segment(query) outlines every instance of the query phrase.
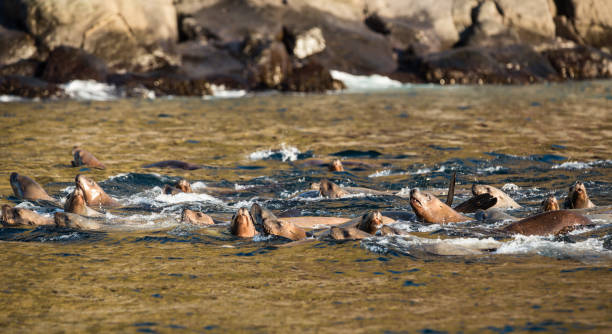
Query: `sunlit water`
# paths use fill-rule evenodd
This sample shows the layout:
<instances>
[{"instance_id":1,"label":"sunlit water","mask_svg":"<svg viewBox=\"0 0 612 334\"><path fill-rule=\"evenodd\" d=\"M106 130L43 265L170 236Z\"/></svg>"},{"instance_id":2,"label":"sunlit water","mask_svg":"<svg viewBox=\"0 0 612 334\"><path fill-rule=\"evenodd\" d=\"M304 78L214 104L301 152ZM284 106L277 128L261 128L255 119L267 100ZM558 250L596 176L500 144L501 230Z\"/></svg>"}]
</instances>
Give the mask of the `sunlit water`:
<instances>
[{"instance_id":1,"label":"sunlit water","mask_svg":"<svg viewBox=\"0 0 612 334\"><path fill-rule=\"evenodd\" d=\"M1 228L0 247L2 293L0 328L43 331L224 332L453 332L457 331L503 333L531 331L565 332L604 331L611 327L612 269L612 81L519 87L400 87L381 92L320 95L288 95L266 94L230 99L164 99L148 100L16 102L0 104L0 140L4 151L0 164L0 203L18 204L49 216L57 210L14 199L8 179L13 170L34 178L53 196L62 201L74 188L74 176L80 172L95 178L108 193L120 201L124 207L106 213L102 231L91 232L45 228ZM372 209L412 212L405 196L356 195L341 199L299 196L312 183L326 177L344 186L359 186L408 194L413 187L444 193L453 172L458 172L456 204L470 197L467 191L474 182L503 187L523 208L508 213L522 218L536 212L541 201L551 193L561 200L574 180L582 180L598 208L585 212L595 224L559 237L500 237L494 232L507 223L488 224L475 222L443 226L421 224L413 218L395 222L394 226L411 234L339 243L316 241L293 247L281 247L284 241L272 238L241 240L229 236L226 225L200 229L178 223L183 208L201 210L224 222L238 209L256 202L276 212L299 208L304 215L354 217ZM104 171L70 167L70 150L76 144L94 153L108 167ZM336 173L306 163L309 159L334 157L364 162L373 166ZM206 166L194 171L141 168L145 164L168 159L182 160ZM443 256L430 252L432 244L488 250L477 255ZM196 194L162 195L162 187L184 177L192 183Z\"/></svg>"}]
</instances>

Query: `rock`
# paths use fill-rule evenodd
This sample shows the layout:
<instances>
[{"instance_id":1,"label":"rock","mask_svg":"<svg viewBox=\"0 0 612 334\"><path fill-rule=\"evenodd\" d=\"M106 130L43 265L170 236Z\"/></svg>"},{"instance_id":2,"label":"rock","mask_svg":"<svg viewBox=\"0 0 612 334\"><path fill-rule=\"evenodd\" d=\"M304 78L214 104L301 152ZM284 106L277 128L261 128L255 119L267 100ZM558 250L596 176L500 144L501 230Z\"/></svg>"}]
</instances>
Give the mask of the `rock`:
<instances>
[{"instance_id":1,"label":"rock","mask_svg":"<svg viewBox=\"0 0 612 334\"><path fill-rule=\"evenodd\" d=\"M364 22L367 27L373 31L377 33L385 35L389 35L391 31L387 22L383 19L376 13L370 15L366 18Z\"/></svg>"},{"instance_id":2,"label":"rock","mask_svg":"<svg viewBox=\"0 0 612 334\"><path fill-rule=\"evenodd\" d=\"M207 80L199 78L192 78L175 68L170 68L142 74L131 73L127 74L115 74L109 76L108 82L120 87L125 90L127 96L140 96L143 89L152 91L157 95L194 96L212 95L210 84Z\"/></svg>"},{"instance_id":3,"label":"rock","mask_svg":"<svg viewBox=\"0 0 612 334\"><path fill-rule=\"evenodd\" d=\"M582 39L591 46L600 47L612 47L612 3L608 0L568 0L564 1L557 1L559 14L564 15L573 21L575 28ZM559 6L560 2L566 6Z\"/></svg>"},{"instance_id":4,"label":"rock","mask_svg":"<svg viewBox=\"0 0 612 334\"><path fill-rule=\"evenodd\" d=\"M194 40L207 42L210 40L217 40L220 38L218 36L199 23L196 19L189 15L180 15L178 20L180 24L179 27L179 42L188 41L192 41Z\"/></svg>"},{"instance_id":5,"label":"rock","mask_svg":"<svg viewBox=\"0 0 612 334\"><path fill-rule=\"evenodd\" d=\"M92 80L100 82L106 81L107 69L103 61L97 57L80 49L64 46L60 46L51 51L44 67L42 74L42 79L49 82L60 83L65 83L74 80Z\"/></svg>"},{"instance_id":6,"label":"rock","mask_svg":"<svg viewBox=\"0 0 612 334\"><path fill-rule=\"evenodd\" d=\"M460 35L464 31L471 26L472 26L473 22L472 17L474 13L479 5L479 0L455 0L453 3L451 12L452 12L453 21L456 28Z\"/></svg>"},{"instance_id":7,"label":"rock","mask_svg":"<svg viewBox=\"0 0 612 334\"><path fill-rule=\"evenodd\" d=\"M324 50L326 46L324 37L321 29L317 27L314 27L310 29L299 34L295 38L295 45L292 49L292 54L299 59L303 59L314 54L320 53Z\"/></svg>"},{"instance_id":8,"label":"rock","mask_svg":"<svg viewBox=\"0 0 612 334\"><path fill-rule=\"evenodd\" d=\"M143 71L173 63L177 60L170 53L172 44L176 42L178 37L176 13L171 0L134 0L130 1L116 0L5 0L4 16L18 22L42 45L50 50L62 45L80 48L103 59L109 67L116 70Z\"/></svg>"},{"instance_id":9,"label":"rock","mask_svg":"<svg viewBox=\"0 0 612 334\"><path fill-rule=\"evenodd\" d=\"M612 55L600 51L594 48L586 46L578 46L574 48L557 49L544 51L542 55L546 56L552 65L560 74L563 79L580 80L607 78L612 78Z\"/></svg>"},{"instance_id":10,"label":"rock","mask_svg":"<svg viewBox=\"0 0 612 334\"><path fill-rule=\"evenodd\" d=\"M250 47L248 42L246 42L245 53L250 54L252 49L255 54L254 59L249 66L249 78L250 86L254 89L281 89L283 83L288 77L292 69L292 62L283 44L275 41L265 46L261 47L259 52L254 50L260 47Z\"/></svg>"},{"instance_id":11,"label":"rock","mask_svg":"<svg viewBox=\"0 0 612 334\"><path fill-rule=\"evenodd\" d=\"M499 48L463 47L432 54L416 60L417 64L411 68L418 68L419 74L425 81L443 84L453 84L457 83L468 84L506 84L511 83L516 84L536 82L547 80L556 80L558 76L546 57L541 56L530 47L525 45L516 45Z\"/></svg>"},{"instance_id":12,"label":"rock","mask_svg":"<svg viewBox=\"0 0 612 334\"><path fill-rule=\"evenodd\" d=\"M528 1L520 0L494 0L503 16L503 23L508 27L513 29L518 35L521 42L526 43L533 43L555 38L555 26L553 20L552 12L548 0L532 0Z\"/></svg>"},{"instance_id":13,"label":"rock","mask_svg":"<svg viewBox=\"0 0 612 334\"><path fill-rule=\"evenodd\" d=\"M473 10L475 21L472 26L468 27L462 34L462 40L456 45L461 46L499 46L517 44L519 40L517 33L504 24L504 19L495 2L491 0L486 0Z\"/></svg>"},{"instance_id":14,"label":"rock","mask_svg":"<svg viewBox=\"0 0 612 334\"><path fill-rule=\"evenodd\" d=\"M283 90L287 91L304 92L323 92L331 90L338 90L346 88L343 83L332 78L329 70L315 61L310 61L307 64L293 68L290 75L283 84Z\"/></svg>"},{"instance_id":15,"label":"rock","mask_svg":"<svg viewBox=\"0 0 612 334\"><path fill-rule=\"evenodd\" d=\"M0 66L12 64L32 57L38 52L34 40L31 36L24 32L16 30L12 30L6 29L0 26Z\"/></svg>"},{"instance_id":16,"label":"rock","mask_svg":"<svg viewBox=\"0 0 612 334\"><path fill-rule=\"evenodd\" d=\"M0 95L11 95L29 98L48 98L63 97L64 95L63 90L57 85L33 78L17 76L4 76L0 78Z\"/></svg>"},{"instance_id":17,"label":"rock","mask_svg":"<svg viewBox=\"0 0 612 334\"><path fill-rule=\"evenodd\" d=\"M187 41L189 42L180 43L177 49L181 57L181 70L197 78L203 78L214 84L223 85L229 88L240 89L246 88L245 65L228 50L209 44L204 44L194 41Z\"/></svg>"},{"instance_id":18,"label":"rock","mask_svg":"<svg viewBox=\"0 0 612 334\"><path fill-rule=\"evenodd\" d=\"M38 60L32 59L25 59L13 64L7 65L0 67L0 76L13 76L34 77L39 75L42 71L44 64Z\"/></svg>"}]
</instances>

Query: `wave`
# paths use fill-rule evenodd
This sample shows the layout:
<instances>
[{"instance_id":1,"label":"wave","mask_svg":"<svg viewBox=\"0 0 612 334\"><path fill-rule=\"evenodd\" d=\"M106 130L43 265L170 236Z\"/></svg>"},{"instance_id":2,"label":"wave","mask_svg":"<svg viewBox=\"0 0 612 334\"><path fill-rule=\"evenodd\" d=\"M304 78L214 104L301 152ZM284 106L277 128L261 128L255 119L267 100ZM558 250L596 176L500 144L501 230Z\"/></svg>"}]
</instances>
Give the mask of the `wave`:
<instances>
[{"instance_id":1,"label":"wave","mask_svg":"<svg viewBox=\"0 0 612 334\"><path fill-rule=\"evenodd\" d=\"M249 160L255 161L260 160L282 160L283 162L288 161L293 161L297 160L300 153L300 150L295 147L287 145L282 143L280 149L271 149L255 151L248 155Z\"/></svg>"}]
</instances>

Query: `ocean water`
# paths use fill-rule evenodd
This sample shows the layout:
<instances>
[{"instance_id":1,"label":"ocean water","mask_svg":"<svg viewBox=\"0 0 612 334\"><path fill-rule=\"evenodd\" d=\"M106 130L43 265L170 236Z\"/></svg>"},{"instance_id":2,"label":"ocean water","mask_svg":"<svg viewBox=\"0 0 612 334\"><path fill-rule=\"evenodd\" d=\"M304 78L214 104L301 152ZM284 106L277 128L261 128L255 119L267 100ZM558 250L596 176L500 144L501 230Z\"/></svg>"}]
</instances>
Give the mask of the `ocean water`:
<instances>
[{"instance_id":1,"label":"ocean water","mask_svg":"<svg viewBox=\"0 0 612 334\"><path fill-rule=\"evenodd\" d=\"M75 174L87 174L123 205L105 213L100 232L50 228L0 228L0 245L2 309L0 327L12 332L32 331L211 332L481 332L605 332L611 329L612 261L612 81L603 81L527 86L458 86L400 85L386 78L355 78L336 73L349 83L349 92L317 95L227 92L217 87L217 97L125 99L112 87L79 82L70 85L72 101L29 101L4 98L0 110L3 157L0 161L0 203L29 208L49 217L57 210L14 198L8 180L13 170L36 179L54 197L62 202L73 189ZM506 190L523 208L507 212L519 218L535 214L542 200L552 193L561 201L574 181L583 181L596 208L584 212L594 224L562 236L500 236L496 232L508 222L428 225L414 219L407 196L414 187L444 195L452 173L457 172L456 204L468 198L471 184L490 184ZM315 240L287 248L279 238L237 239L228 234L228 223L202 229L179 222L183 208L205 211L218 221L229 221L236 210L257 203L279 213L293 208L304 215L356 217L370 210L404 212L406 218L392 224L407 235L387 237L377 236L361 241L333 242ZM389 191L389 195L352 195L337 200L301 195L323 177L344 186ZM108 166L105 170L70 166L72 146L80 144ZM187 161L204 167L193 171L141 167L146 164L171 159ZM162 195L163 186L181 178L191 181L195 194ZM331 173L311 161L344 159L347 171Z\"/></svg>"}]
</instances>

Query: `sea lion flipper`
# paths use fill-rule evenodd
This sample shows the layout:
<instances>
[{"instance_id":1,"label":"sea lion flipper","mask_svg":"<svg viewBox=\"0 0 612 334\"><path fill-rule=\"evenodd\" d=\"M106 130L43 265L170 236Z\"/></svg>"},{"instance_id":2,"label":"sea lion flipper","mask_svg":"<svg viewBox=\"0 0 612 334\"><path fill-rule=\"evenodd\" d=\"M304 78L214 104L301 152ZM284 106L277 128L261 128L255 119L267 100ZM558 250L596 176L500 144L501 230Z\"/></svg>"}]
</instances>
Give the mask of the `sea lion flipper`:
<instances>
[{"instance_id":1,"label":"sea lion flipper","mask_svg":"<svg viewBox=\"0 0 612 334\"><path fill-rule=\"evenodd\" d=\"M469 199L455 207L455 211L466 213L472 213L478 210L485 210L494 206L497 202L497 198L487 193L475 196Z\"/></svg>"},{"instance_id":2,"label":"sea lion flipper","mask_svg":"<svg viewBox=\"0 0 612 334\"><path fill-rule=\"evenodd\" d=\"M449 183L449 188L447 196L446 204L449 206L451 206L453 201L454 195L455 186L456 178L456 172L453 172L452 176Z\"/></svg>"}]
</instances>

